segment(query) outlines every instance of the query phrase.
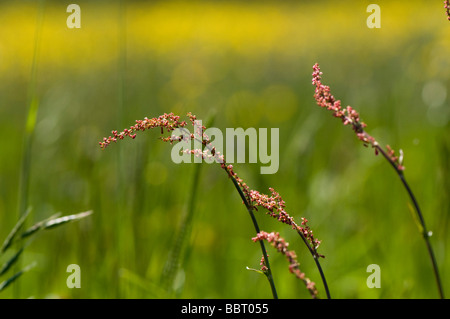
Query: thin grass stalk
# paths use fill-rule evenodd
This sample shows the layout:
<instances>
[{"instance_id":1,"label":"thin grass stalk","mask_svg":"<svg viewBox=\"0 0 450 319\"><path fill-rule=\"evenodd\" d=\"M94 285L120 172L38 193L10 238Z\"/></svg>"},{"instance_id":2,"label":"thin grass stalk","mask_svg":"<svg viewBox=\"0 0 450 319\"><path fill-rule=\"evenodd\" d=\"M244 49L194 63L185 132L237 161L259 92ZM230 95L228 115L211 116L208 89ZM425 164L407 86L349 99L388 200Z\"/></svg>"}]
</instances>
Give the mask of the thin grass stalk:
<instances>
[{"instance_id":1,"label":"thin grass stalk","mask_svg":"<svg viewBox=\"0 0 450 319\"><path fill-rule=\"evenodd\" d=\"M89 211L76 214L59 217L55 215L39 222L35 224L21 234L17 235L19 230L21 229L26 219L31 211L29 208L26 213L21 217L6 238L0 250L0 255L6 251L13 244L19 241L22 241L27 238L26 244L21 243L19 249L0 267L0 277L6 273L12 267L18 268L19 266L18 261L24 250L32 241L35 234L42 229L52 229L70 222L82 219L92 214L92 211ZM0 292L20 277L25 272L30 269L30 265L18 271L15 274L1 283L0 284Z\"/></svg>"},{"instance_id":2,"label":"thin grass stalk","mask_svg":"<svg viewBox=\"0 0 450 319\"><path fill-rule=\"evenodd\" d=\"M434 274L437 284L440 297L444 300L444 295L442 285L439 274L436 260L429 239L431 233L427 230L423 216L417 201L403 174L404 167L402 164L402 154L400 151L400 156L395 156L395 151L387 144L387 152L383 149L375 139L364 130L367 125L361 121L358 112L350 106L342 108L340 100L336 100L331 93L329 86L322 84L321 79L322 73L317 62L313 67L313 75L312 84L316 87L314 97L319 106L333 112L333 116L341 119L344 125L350 124L358 138L367 146L371 145L375 150L377 156L380 152L385 159L389 162L394 169L401 180L414 206L415 211L420 223L420 230L425 241L432 265Z\"/></svg>"},{"instance_id":3,"label":"thin grass stalk","mask_svg":"<svg viewBox=\"0 0 450 319\"><path fill-rule=\"evenodd\" d=\"M239 184L234 177L230 174L228 174L232 181L235 187L243 201L252 220L257 235L260 231L260 229L254 214L253 211L253 207L249 203ZM259 241L262 253L266 262L267 272L266 270L265 274L270 284L272 294L274 299L278 299L278 297L269 261L266 249L263 241ZM212 153L213 149L210 144L204 142L196 137L194 138L201 143ZM181 129L186 133L190 133L184 128Z\"/></svg>"},{"instance_id":4,"label":"thin grass stalk","mask_svg":"<svg viewBox=\"0 0 450 319\"><path fill-rule=\"evenodd\" d=\"M303 234L303 233L298 230L297 231L297 232L300 236L310 252L313 257L315 263L321 277L322 282L327 296L327 299L331 299L331 295L328 286L325 275L322 268L320 263L319 260L320 257L311 246L308 241Z\"/></svg>"},{"instance_id":5,"label":"thin grass stalk","mask_svg":"<svg viewBox=\"0 0 450 319\"><path fill-rule=\"evenodd\" d=\"M192 140L200 142L202 146L200 149L189 149L182 151L187 154L192 154L199 157L216 160L226 172L232 180L235 187L239 193L249 213L258 234L260 230L253 212L257 208L253 205L253 201L259 201L259 205L265 206L260 201L262 197L259 192L250 190L248 187L233 171L232 165L226 165L224 156L216 151L215 147L212 146L209 137L202 132L207 128L197 122L196 116L189 112L187 115L196 130L195 134L191 134L185 127L187 125L186 121L179 122L179 117L171 113L165 113L156 118L146 118L143 120L136 120L136 124L120 132L113 130L111 136L103 138L99 144L103 150L113 142L124 139L127 136L134 139L137 131L144 131L148 129L161 128L161 134L163 134L165 129L169 132L180 129L182 134L168 136L160 139L171 144L175 142ZM308 246L314 257L324 257L316 252L317 248L320 242L313 237L312 232L306 224L307 220L304 218L302 223L305 227L297 225L292 218L283 209L281 214L269 214L273 217L275 217L281 222L289 225L298 231L304 232L305 239L310 240L314 247ZM266 264L267 269L265 273L268 278L271 285L273 296L277 299L277 295L270 266ZM330 296L324 275L319 262L315 260L327 291L327 296ZM268 260L267 252L263 243L261 243L261 247L264 259ZM272 189L272 194L281 200L278 194ZM266 207L271 213L273 207ZM203 151L204 146L208 149ZM201 136L201 139L195 136Z\"/></svg>"},{"instance_id":6,"label":"thin grass stalk","mask_svg":"<svg viewBox=\"0 0 450 319\"><path fill-rule=\"evenodd\" d=\"M376 144L376 148L391 165L394 169L399 177L409 196L413 204L415 211L420 223L422 236L424 238L427 249L432 265L435 278L441 300L445 298L441 280L440 277L436 259L429 239L431 235L426 226L425 221L418 203L415 196L405 178L402 170L399 170L397 165L392 161L391 157L387 154L383 148Z\"/></svg>"},{"instance_id":7,"label":"thin grass stalk","mask_svg":"<svg viewBox=\"0 0 450 319\"><path fill-rule=\"evenodd\" d=\"M280 236L278 232L272 232L270 233L263 231L257 234L251 241L259 241L266 240L272 246L280 253L285 256L289 263L289 272L293 274L304 283L312 298L317 300L318 296L318 292L315 283L306 277L305 273L301 271L299 267L300 265L297 260L297 256L295 252L288 249L289 243L285 241L285 239ZM266 270L265 260L263 258L261 261L262 271Z\"/></svg>"},{"instance_id":8,"label":"thin grass stalk","mask_svg":"<svg viewBox=\"0 0 450 319\"><path fill-rule=\"evenodd\" d=\"M324 257L316 251L321 242L315 239L310 228L306 226L307 220L303 218L302 226L297 225L291 217L282 208L279 214L273 212L273 204L265 205L261 198L265 198L259 192L251 190L248 187L233 171L232 165L226 165L224 155L220 154L212 145L209 137L202 132L207 128L196 120L196 116L189 112L187 115L196 130L195 134L191 134L185 127L187 125L186 121L179 122L180 117L170 113L165 113L156 118L146 118L143 120L136 120L136 124L120 132L113 130L111 136L103 138L99 144L103 150L113 142L124 139L127 136L133 139L136 137L136 132L156 128L160 128L163 135L165 129L169 132L180 129L183 134L172 135L168 137L161 137L161 140L169 143L192 140L200 142L201 148L184 150L183 153L188 154L192 154L203 159L212 159L218 162L232 180L235 187L239 193L252 219L257 234L260 230L253 212L257 207L252 205L254 201L258 202L257 206L265 206L271 216L276 218L281 222L289 225L298 231L304 232L305 239L309 240L314 247L308 246L314 257ZM270 266L266 264L266 276L268 275L274 297L277 298L276 291ZM324 275L319 262L316 260L328 297L330 296ZM284 208L284 203L278 193L271 189L272 195L277 197L276 203ZM263 243L261 247L263 253L263 257L268 260L266 250ZM203 151L203 146L208 149ZM195 136L201 136L201 139Z\"/></svg>"},{"instance_id":9,"label":"thin grass stalk","mask_svg":"<svg viewBox=\"0 0 450 319\"><path fill-rule=\"evenodd\" d=\"M60 213L58 213L53 215L48 218L41 221L35 224L26 230L21 234L20 239L25 239L23 238L29 237L37 232L43 228L46 222L51 220L60 216Z\"/></svg>"},{"instance_id":10,"label":"thin grass stalk","mask_svg":"<svg viewBox=\"0 0 450 319\"><path fill-rule=\"evenodd\" d=\"M271 289L272 293L274 299L278 299L278 297L270 265L266 249L263 241L259 241L260 245L267 269L265 273L270 284ZM254 215L252 206L248 203L247 199L238 183L234 177L229 175L231 178L234 185L243 201L252 220L256 233L260 233L259 226L256 219Z\"/></svg>"},{"instance_id":11,"label":"thin grass stalk","mask_svg":"<svg viewBox=\"0 0 450 319\"><path fill-rule=\"evenodd\" d=\"M0 277L8 271L11 267L11 266L15 264L22 253L24 249L25 248L21 248L20 250L13 255L10 259L5 262L0 270Z\"/></svg>"},{"instance_id":12,"label":"thin grass stalk","mask_svg":"<svg viewBox=\"0 0 450 319\"><path fill-rule=\"evenodd\" d=\"M260 232L259 226L255 217L253 213L253 209L249 203L248 203L247 199L235 178L231 175L227 175L231 178L234 185L242 199L252 220L256 233ZM266 275L271 287L272 294L274 299L278 299L278 297L269 261L266 249L263 241L260 241L260 245L262 253L266 261L267 270ZM205 146L209 151L213 151L209 144L205 144ZM202 143L204 142L197 138L194 138L197 140Z\"/></svg>"},{"instance_id":13,"label":"thin grass stalk","mask_svg":"<svg viewBox=\"0 0 450 319\"><path fill-rule=\"evenodd\" d=\"M36 265L36 262L34 262L32 263L21 270L17 272L11 277L4 281L0 283L0 292L4 290L7 287L14 282L23 274L28 271Z\"/></svg>"},{"instance_id":14,"label":"thin grass stalk","mask_svg":"<svg viewBox=\"0 0 450 319\"><path fill-rule=\"evenodd\" d=\"M239 184L235 178L230 174L227 175L231 178L234 185L243 201L244 204L252 220L253 225L257 235L260 231L260 229L255 216L253 212L253 208L248 201ZM278 296L272 273L266 248L263 241L259 241L260 245L267 269L265 274L270 284L272 294L274 299L278 299ZM211 152L213 151L212 146L206 143L205 146ZM198 140L203 143L203 142L196 138Z\"/></svg>"},{"instance_id":15,"label":"thin grass stalk","mask_svg":"<svg viewBox=\"0 0 450 319\"><path fill-rule=\"evenodd\" d=\"M11 245L14 241L14 239L19 231L22 227L25 222L26 218L27 218L31 211L31 208L30 208L26 210L26 211L19 219L15 226L13 228L4 241L1 248L0 249L0 255L4 253Z\"/></svg>"}]
</instances>

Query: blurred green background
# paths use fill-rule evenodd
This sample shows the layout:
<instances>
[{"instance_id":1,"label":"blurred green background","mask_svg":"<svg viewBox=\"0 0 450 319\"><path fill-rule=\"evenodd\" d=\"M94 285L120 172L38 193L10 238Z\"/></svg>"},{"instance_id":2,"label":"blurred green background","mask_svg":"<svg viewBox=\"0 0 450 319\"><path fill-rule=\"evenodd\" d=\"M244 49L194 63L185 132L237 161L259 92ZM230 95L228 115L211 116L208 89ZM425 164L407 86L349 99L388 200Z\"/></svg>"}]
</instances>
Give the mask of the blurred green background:
<instances>
[{"instance_id":1,"label":"blurred green background","mask_svg":"<svg viewBox=\"0 0 450 319\"><path fill-rule=\"evenodd\" d=\"M92 209L95 213L86 219L39 235L25 251L23 265L35 260L38 265L1 294L1 298L272 298L266 278L245 268L259 268L261 248L250 240L256 234L247 212L230 180L218 165L201 164L192 225L182 253L183 259L170 291L160 283L164 267L189 206L196 164L174 164L170 159L171 146L158 141L159 131L146 132L101 151L98 143L103 137L134 124L135 120L171 112L184 116L189 110L205 121L215 114L214 128L280 128L280 168L275 175L259 175L260 164L234 164L235 171L251 188L267 194L272 186L286 200L286 210L298 221L305 216L316 237L322 241L319 251L327 257L321 261L333 298L438 298L438 293L424 243L408 207L409 199L394 171L386 161L361 145L351 130L315 104L311 82L312 65L318 62L335 97L358 110L369 131L381 144L404 150L405 175L416 195L429 229L434 232L431 239L447 296L449 292L449 223L450 115L448 91L450 84L450 27L441 1L381 1L381 29L369 29L366 24L368 1L250 1L76 1L81 9L81 29L69 29L66 24L68 1L3 1L0 5L0 234L4 239L18 219L19 185L26 123L30 102L34 96L39 104L31 147L28 204L33 207L30 224L58 212L72 214ZM316 283L321 297L326 296L313 260L295 232L260 211L256 214L262 230L279 232L296 252L303 272ZM280 298L310 298L303 284L290 274L285 258L268 246L275 282ZM81 269L81 289L66 288L68 264L78 264ZM381 289L368 289L366 267L377 263L381 270Z\"/></svg>"}]
</instances>

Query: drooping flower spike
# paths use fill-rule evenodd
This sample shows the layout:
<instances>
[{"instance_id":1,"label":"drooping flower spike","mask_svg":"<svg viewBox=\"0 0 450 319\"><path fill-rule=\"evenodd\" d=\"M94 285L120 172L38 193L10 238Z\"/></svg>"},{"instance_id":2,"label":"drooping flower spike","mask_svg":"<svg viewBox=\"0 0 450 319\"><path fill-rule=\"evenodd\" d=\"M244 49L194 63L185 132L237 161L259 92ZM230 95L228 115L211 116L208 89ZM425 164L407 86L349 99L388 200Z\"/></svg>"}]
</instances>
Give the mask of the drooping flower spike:
<instances>
[{"instance_id":1,"label":"drooping flower spike","mask_svg":"<svg viewBox=\"0 0 450 319\"><path fill-rule=\"evenodd\" d=\"M364 130L367 126L364 122L362 122L357 111L350 106L343 108L340 100L336 100L330 91L330 87L323 84L322 85L321 78L322 73L317 62L313 67L312 80L312 84L316 87L314 97L318 106L326 109L332 111L334 117L340 118L344 125L351 125L359 140L363 142L365 146L371 145L375 150L375 154L378 155L380 151L391 163L399 172L403 171L404 167L401 160L403 156L396 156L394 150L389 146L386 147L387 151L383 150L375 139Z\"/></svg>"},{"instance_id":2,"label":"drooping flower spike","mask_svg":"<svg viewBox=\"0 0 450 319\"><path fill-rule=\"evenodd\" d=\"M269 189L273 196L269 196L250 189L248 185L234 172L232 165L227 164L223 155L212 146L210 138L205 133L206 127L200 124L202 122L197 120L196 116L189 112L187 116L189 120L194 128L195 132L191 133L186 127L186 121L180 121L180 117L170 113L166 113L158 117L136 121L136 124L120 132L116 131L112 131L112 135L100 142L99 143L103 150L112 143L123 139L127 136L133 139L136 137L136 132L160 127L162 135L165 131L170 132L181 129L182 135L171 135L166 137L160 136L161 140L170 143L193 140L199 141L203 147L200 148L183 150L183 152L199 157L210 160L215 159L233 182L241 195L243 202L252 217L253 211L259 206L266 208L270 216L285 224L290 225L300 235L314 257L315 261L319 268L326 291L328 297L329 295L328 288L322 271L319 263L316 257L325 257L316 251L320 244L320 241L314 238L312 230L306 225L307 220L302 218L301 225L296 224L294 220L285 210L285 203L277 192L272 188ZM271 283L275 298L276 293L269 264L263 243L261 241L262 251L263 251L262 268ZM298 264L294 263L295 255L290 253L286 255L291 263L290 270L297 275L303 277L298 268ZM301 278L305 283L312 296L317 296L317 291L314 284L307 279Z\"/></svg>"},{"instance_id":3,"label":"drooping flower spike","mask_svg":"<svg viewBox=\"0 0 450 319\"><path fill-rule=\"evenodd\" d=\"M297 260L297 256L295 252L288 249L289 243L284 240L279 234L278 232L273 232L269 233L262 231L257 234L257 236L251 239L255 242L265 240L269 242L276 250L285 256L289 263L289 271L293 274L298 278L304 282L307 289L315 300L318 296L318 292L316 288L315 283L310 280L300 269L300 265ZM265 266L262 258L261 265L263 270Z\"/></svg>"}]
</instances>

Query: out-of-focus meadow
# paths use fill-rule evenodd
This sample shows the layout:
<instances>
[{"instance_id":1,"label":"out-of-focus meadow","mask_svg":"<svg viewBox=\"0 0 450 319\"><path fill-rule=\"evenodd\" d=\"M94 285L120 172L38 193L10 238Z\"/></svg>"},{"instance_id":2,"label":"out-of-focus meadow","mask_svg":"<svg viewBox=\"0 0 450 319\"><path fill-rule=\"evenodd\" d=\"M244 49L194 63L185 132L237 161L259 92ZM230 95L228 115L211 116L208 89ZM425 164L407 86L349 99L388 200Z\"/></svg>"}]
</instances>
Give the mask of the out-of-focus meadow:
<instances>
[{"instance_id":1,"label":"out-of-focus meadow","mask_svg":"<svg viewBox=\"0 0 450 319\"><path fill-rule=\"evenodd\" d=\"M128 139L101 150L98 143L103 137L134 124L135 120L171 112L184 116L189 110L205 122L214 115L214 128L280 128L279 171L274 175L260 175L260 163L234 163L235 172L252 188L268 194L271 186L286 200L286 210L298 221L305 216L316 237L323 241L318 251L327 257L321 261L333 298L438 298L438 294L426 248L410 210L407 195L390 164L359 142L351 130L315 104L311 82L312 65L318 62L335 97L358 110L371 136L404 152L405 175L417 197L429 229L433 231L432 241L447 296L449 292L449 198L450 111L449 104L450 70L450 25L440 1L377 1L381 8L381 29L369 29L366 24L368 1L343 1L254 2L234 1L77 1L81 9L81 29L67 28L67 2L9 1L0 4L0 236L4 238L18 220L19 184L26 122L31 99L37 100L38 110L31 150L28 204L33 207L30 224L58 212L72 214L92 209L94 214L85 219L39 235L24 251L23 266L35 259L37 266L17 280L18 289L9 286L0 297L127 298L272 298L265 276L245 269L260 267L261 250L250 238L255 235L252 222L235 189L219 165L201 164L192 224L171 294L160 285L163 269L190 202L196 164L176 164L171 161L171 146L158 140L159 130L138 134L135 140ZM256 215L262 230L279 232L296 252L302 269L317 285L321 298L326 296L313 260L297 234L259 210ZM289 273L287 260L267 245L279 298L310 298L302 282ZM69 289L66 284L68 264L79 264L81 271L81 288ZM375 263L381 268L381 288L368 288L366 267ZM46 6L40 21L40 5ZM35 51L35 76L32 71Z\"/></svg>"}]
</instances>

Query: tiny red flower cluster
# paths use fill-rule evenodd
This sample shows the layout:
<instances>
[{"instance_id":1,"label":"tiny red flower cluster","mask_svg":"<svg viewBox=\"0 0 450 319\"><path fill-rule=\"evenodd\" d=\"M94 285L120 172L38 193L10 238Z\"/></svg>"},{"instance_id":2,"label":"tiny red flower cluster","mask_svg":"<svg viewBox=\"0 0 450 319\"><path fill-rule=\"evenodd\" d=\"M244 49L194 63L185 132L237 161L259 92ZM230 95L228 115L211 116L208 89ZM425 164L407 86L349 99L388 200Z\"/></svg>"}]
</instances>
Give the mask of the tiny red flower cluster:
<instances>
[{"instance_id":1,"label":"tiny red flower cluster","mask_svg":"<svg viewBox=\"0 0 450 319\"><path fill-rule=\"evenodd\" d=\"M353 129L356 133L363 133L363 128L367 126L365 123L360 121L359 113L350 106L345 107L347 108L341 108L341 100L336 100L330 92L330 87L322 84L321 77L322 73L318 64L316 63L313 67L312 80L312 84L316 86L314 97L316 101L319 106L327 109L333 111L333 115L341 119L344 125L351 124ZM359 135L357 136L361 139L364 137Z\"/></svg>"},{"instance_id":2,"label":"tiny red flower cluster","mask_svg":"<svg viewBox=\"0 0 450 319\"><path fill-rule=\"evenodd\" d=\"M144 117L144 120L136 120L136 124L132 126L128 129L124 129L122 132L118 133L118 131L113 130L112 135L107 138L104 138L102 142L98 142L103 150L112 142L117 142L118 139L122 140L126 136L127 136L133 139L136 137L135 131L144 131L148 129L152 129L157 127L161 127L161 133L163 133L165 127L168 132L175 130L177 128L187 126L185 121L180 122L179 120L180 116L176 116L172 113L166 114L166 113L158 117L149 119Z\"/></svg>"},{"instance_id":3,"label":"tiny red flower cluster","mask_svg":"<svg viewBox=\"0 0 450 319\"><path fill-rule=\"evenodd\" d=\"M293 217L290 216L285 210L285 202L278 193L273 188L269 188L272 195L270 197L255 190L251 190L247 185L233 170L233 166L222 163L221 166L227 172L230 177L234 178L244 193L248 203L251 207L253 209L257 210L258 206L265 208L268 212L266 213L271 217L275 218L282 223L289 225L306 239L310 244L313 251L316 256L324 258L325 256L316 252L322 242L315 238L313 232L307 224L308 220L306 218L302 218L301 226L296 223Z\"/></svg>"},{"instance_id":4,"label":"tiny red flower cluster","mask_svg":"<svg viewBox=\"0 0 450 319\"><path fill-rule=\"evenodd\" d=\"M318 256L323 257L323 255L318 254L316 251L322 241L315 239L312 230L306 224L308 219L302 218L302 222L300 227L294 220L294 218L289 215L285 210L285 202L277 192L272 188L268 188L271 191L272 197L254 190L250 190L248 194L251 201L251 205L255 208L259 206L264 207L268 212L267 214L281 222L285 224L289 225L298 232L302 234L310 243L314 251Z\"/></svg>"},{"instance_id":5,"label":"tiny red flower cluster","mask_svg":"<svg viewBox=\"0 0 450 319\"><path fill-rule=\"evenodd\" d=\"M267 268L264 256L262 256L260 261L261 271L266 272L267 272L268 268ZM270 256L268 255L267 255L268 257Z\"/></svg>"},{"instance_id":6,"label":"tiny red flower cluster","mask_svg":"<svg viewBox=\"0 0 450 319\"><path fill-rule=\"evenodd\" d=\"M358 112L350 106L342 109L340 100L336 100L330 92L330 87L322 84L321 79L322 72L320 70L318 63L313 65L312 84L316 87L314 97L317 104L321 107L332 111L334 116L340 118L343 122L344 125L351 124L353 129L359 140L363 142L365 146L371 145L375 150L375 154L378 155L379 151L382 151L377 141L363 129L368 125L361 121ZM398 157L394 156L394 152L388 145L388 158L399 171L403 171L404 167Z\"/></svg>"},{"instance_id":7,"label":"tiny red flower cluster","mask_svg":"<svg viewBox=\"0 0 450 319\"><path fill-rule=\"evenodd\" d=\"M105 138L99 143L102 149L106 148L111 142L124 139L125 135L133 139L136 135L135 132L160 127L162 135L165 129L169 132L173 131L179 127L182 131L182 136L173 135L166 137L160 137L163 141L172 143L184 140L196 140L200 141L202 145L202 149L188 149L183 151L199 157L211 159L214 158L221 166L242 192L242 197L246 206L250 210L257 210L257 206L262 206L268 210L268 214L281 222L289 225L299 233L307 241L311 244L311 248L315 255L319 257L325 256L318 254L316 250L320 246L320 241L314 238L312 230L306 225L307 220L302 218L301 226L297 225L294 220L285 210L285 202L281 197L273 188L269 188L273 196L261 194L257 191L251 190L243 180L233 171L233 166L226 163L223 155L212 146L210 139L204 132L207 127L200 125L195 116L190 113L186 114L196 131L192 134L184 127L187 125L185 121L180 122L179 116L169 113L150 119L146 118L142 121L138 120L135 125L119 133L116 131L112 131L112 136ZM288 245L284 240L277 235L276 241L274 235L270 235L270 241L275 242L278 248L290 260L290 271L303 280L313 296L317 296L317 291L314 284L301 273L298 267L295 254L285 249ZM262 271L269 271L263 256L260 262ZM263 231L257 235L263 237Z\"/></svg>"},{"instance_id":8,"label":"tiny red flower cluster","mask_svg":"<svg viewBox=\"0 0 450 319\"><path fill-rule=\"evenodd\" d=\"M228 165L224 162L221 162L221 167L226 171L230 178L233 178L238 184L242 190L245 195L247 201L251 206L251 199L250 194L252 191L246 183L234 172L232 164Z\"/></svg>"},{"instance_id":9,"label":"tiny red flower cluster","mask_svg":"<svg viewBox=\"0 0 450 319\"><path fill-rule=\"evenodd\" d=\"M263 240L267 240L268 242L288 259L289 263L289 271L304 282L308 290L313 298L318 298L318 292L315 286L315 283L310 280L311 279L306 278L305 273L301 272L297 259L296 252L288 250L289 243L284 240L279 234L273 232L269 233L262 231L257 234L257 236L251 239L255 242Z\"/></svg>"},{"instance_id":10,"label":"tiny red flower cluster","mask_svg":"<svg viewBox=\"0 0 450 319\"><path fill-rule=\"evenodd\" d=\"M395 151L388 145L386 147L388 151L387 154L391 160L397 167L400 171L402 171L404 170L404 166L402 165L403 157L402 159L403 155L402 150L400 150L400 155L398 156L395 155Z\"/></svg>"}]
</instances>

